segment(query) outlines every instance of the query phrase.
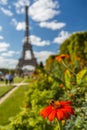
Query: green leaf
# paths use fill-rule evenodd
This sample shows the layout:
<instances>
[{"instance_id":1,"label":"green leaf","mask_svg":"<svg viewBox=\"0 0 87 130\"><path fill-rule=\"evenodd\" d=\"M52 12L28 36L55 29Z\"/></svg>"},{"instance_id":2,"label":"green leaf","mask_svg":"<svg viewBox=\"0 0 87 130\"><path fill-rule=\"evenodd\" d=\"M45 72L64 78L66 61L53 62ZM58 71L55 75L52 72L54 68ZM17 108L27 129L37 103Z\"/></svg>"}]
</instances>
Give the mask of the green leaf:
<instances>
[{"instance_id":1,"label":"green leaf","mask_svg":"<svg viewBox=\"0 0 87 130\"><path fill-rule=\"evenodd\" d=\"M84 69L80 71L76 76L76 78L77 84L81 84L86 82L87 84L87 69Z\"/></svg>"},{"instance_id":2,"label":"green leaf","mask_svg":"<svg viewBox=\"0 0 87 130\"><path fill-rule=\"evenodd\" d=\"M70 87L71 75L69 70L66 70L65 73L65 84L67 88L71 88Z\"/></svg>"}]
</instances>

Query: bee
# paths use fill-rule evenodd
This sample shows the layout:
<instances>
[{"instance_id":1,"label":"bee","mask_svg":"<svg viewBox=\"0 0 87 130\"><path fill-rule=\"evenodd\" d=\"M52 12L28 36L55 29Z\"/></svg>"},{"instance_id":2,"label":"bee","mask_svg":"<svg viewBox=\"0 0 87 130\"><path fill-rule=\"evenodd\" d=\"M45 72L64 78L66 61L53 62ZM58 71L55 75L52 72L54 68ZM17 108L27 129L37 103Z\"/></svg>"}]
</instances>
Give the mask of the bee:
<instances>
[{"instance_id":1,"label":"bee","mask_svg":"<svg viewBox=\"0 0 87 130\"><path fill-rule=\"evenodd\" d=\"M52 106L54 106L55 101L53 99L49 101L51 102L49 104Z\"/></svg>"},{"instance_id":2,"label":"bee","mask_svg":"<svg viewBox=\"0 0 87 130\"><path fill-rule=\"evenodd\" d=\"M50 100L50 105L54 107L53 108L57 109L61 107L61 105L59 101Z\"/></svg>"}]
</instances>

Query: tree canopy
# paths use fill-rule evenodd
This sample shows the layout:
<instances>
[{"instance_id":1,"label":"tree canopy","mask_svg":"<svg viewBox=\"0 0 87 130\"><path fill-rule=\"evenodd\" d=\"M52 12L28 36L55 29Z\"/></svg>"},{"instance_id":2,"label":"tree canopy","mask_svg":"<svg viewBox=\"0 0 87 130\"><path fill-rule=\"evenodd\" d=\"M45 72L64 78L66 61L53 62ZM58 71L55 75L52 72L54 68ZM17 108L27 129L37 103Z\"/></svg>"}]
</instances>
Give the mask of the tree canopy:
<instances>
[{"instance_id":1,"label":"tree canopy","mask_svg":"<svg viewBox=\"0 0 87 130\"><path fill-rule=\"evenodd\" d=\"M60 54L66 54L66 53L70 55L72 61L75 62L77 61L75 60L80 60L80 61L82 65L83 66L87 66L87 32L78 32L73 34L69 37L69 38L64 41L60 46Z\"/></svg>"}]
</instances>

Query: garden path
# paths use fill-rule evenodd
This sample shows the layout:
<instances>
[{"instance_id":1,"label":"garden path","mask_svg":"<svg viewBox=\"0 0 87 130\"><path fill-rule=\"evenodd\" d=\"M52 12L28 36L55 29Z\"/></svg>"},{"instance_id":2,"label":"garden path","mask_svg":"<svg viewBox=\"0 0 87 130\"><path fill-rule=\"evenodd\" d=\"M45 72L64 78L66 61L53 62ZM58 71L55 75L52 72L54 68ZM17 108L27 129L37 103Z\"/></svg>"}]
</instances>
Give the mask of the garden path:
<instances>
[{"instance_id":1,"label":"garden path","mask_svg":"<svg viewBox=\"0 0 87 130\"><path fill-rule=\"evenodd\" d=\"M4 102L13 92L21 86L24 85L28 85L30 83L24 83L24 79L21 83L17 83L12 85L16 87L12 87L14 88L10 90L10 91L0 98L0 104ZM0 86L1 86L1 85L0 84ZM6 85L5 84L5 86L6 86Z\"/></svg>"}]
</instances>

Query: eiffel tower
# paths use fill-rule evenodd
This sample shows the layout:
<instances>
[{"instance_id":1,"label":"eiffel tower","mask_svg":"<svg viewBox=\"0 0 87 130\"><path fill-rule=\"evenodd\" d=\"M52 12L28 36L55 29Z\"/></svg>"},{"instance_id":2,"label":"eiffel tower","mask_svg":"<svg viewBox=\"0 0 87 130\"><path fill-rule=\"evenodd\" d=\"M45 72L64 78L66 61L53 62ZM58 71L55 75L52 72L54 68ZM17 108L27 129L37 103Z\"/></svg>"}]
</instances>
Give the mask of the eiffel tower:
<instances>
[{"instance_id":1,"label":"eiffel tower","mask_svg":"<svg viewBox=\"0 0 87 130\"><path fill-rule=\"evenodd\" d=\"M26 21L25 28L25 38L23 46L22 55L18 62L17 67L18 70L23 70L21 69L25 66L30 66L28 65L35 67L37 66L37 62L32 49L32 46L29 40L29 29L28 16L28 5L26 5L25 8L26 19L24 20Z\"/></svg>"}]
</instances>

